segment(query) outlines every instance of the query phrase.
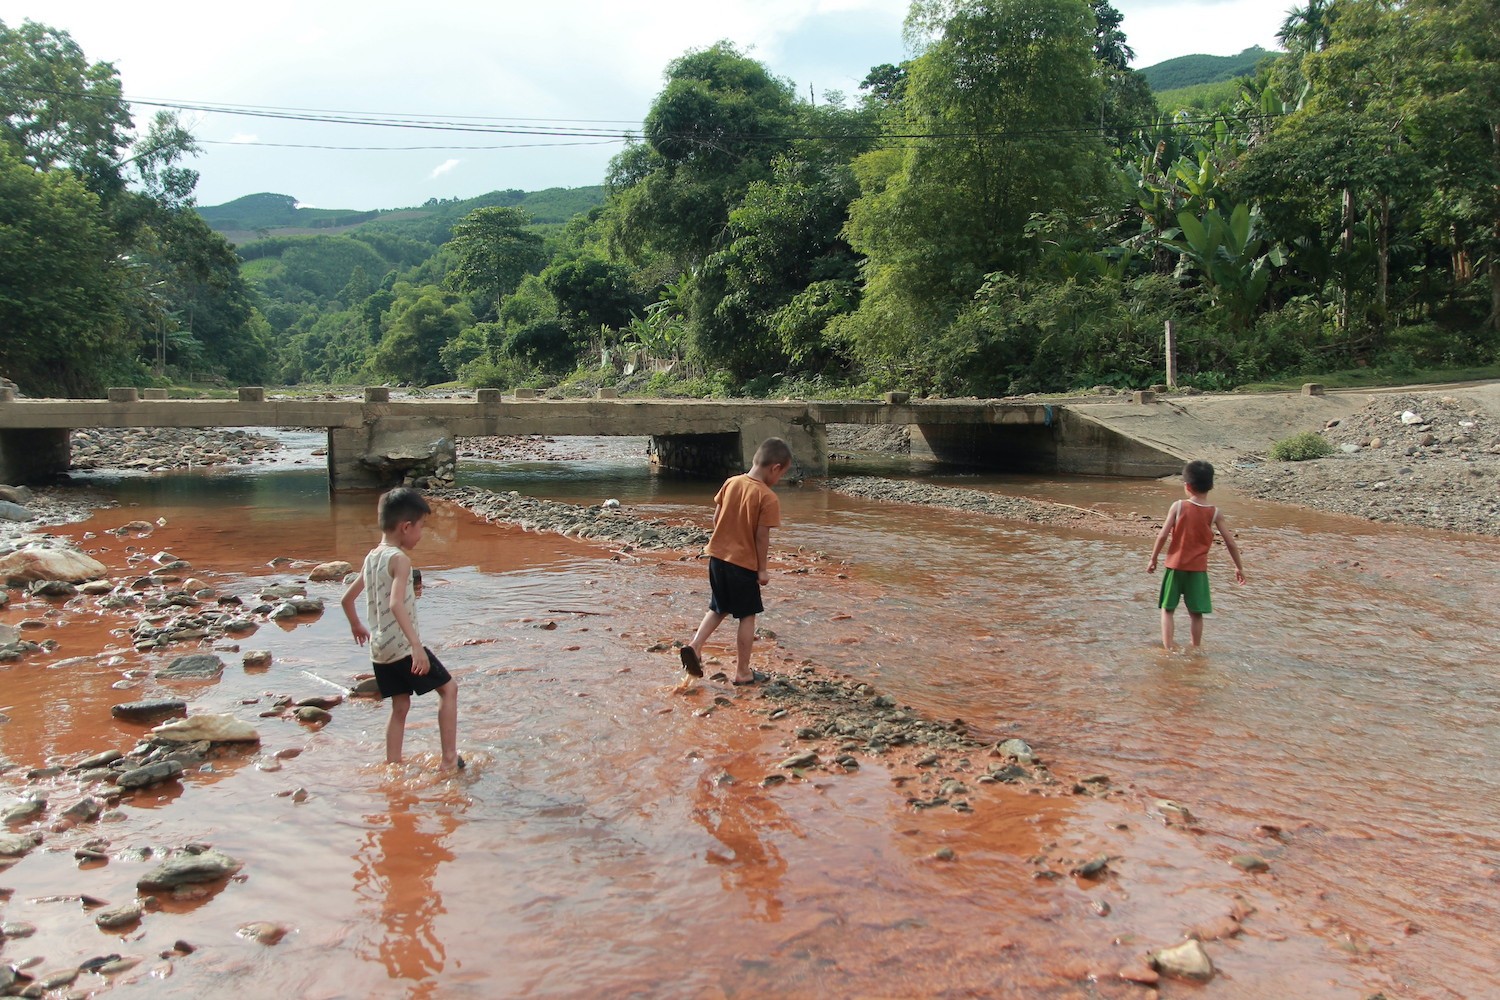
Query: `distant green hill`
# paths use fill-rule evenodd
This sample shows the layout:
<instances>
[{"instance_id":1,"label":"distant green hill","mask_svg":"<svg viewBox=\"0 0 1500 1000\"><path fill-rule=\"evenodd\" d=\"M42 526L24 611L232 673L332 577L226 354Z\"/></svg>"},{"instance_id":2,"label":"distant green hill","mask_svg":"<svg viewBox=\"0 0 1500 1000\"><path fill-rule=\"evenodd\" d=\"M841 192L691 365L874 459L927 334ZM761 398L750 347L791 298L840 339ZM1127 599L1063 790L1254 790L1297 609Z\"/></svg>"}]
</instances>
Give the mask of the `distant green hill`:
<instances>
[{"instance_id":1,"label":"distant green hill","mask_svg":"<svg viewBox=\"0 0 1500 1000\"><path fill-rule=\"evenodd\" d=\"M432 199L420 207L387 210L359 211L299 207L294 196L266 193L250 195L216 206L198 207L199 213L212 228L237 245L272 236L345 234L373 223L425 242L442 243L453 223L476 208L494 206L521 207L537 225L560 225L576 215L603 203L605 196L603 186L575 188L554 188L536 192L513 190L498 191L468 199Z\"/></svg>"},{"instance_id":2,"label":"distant green hill","mask_svg":"<svg viewBox=\"0 0 1500 1000\"><path fill-rule=\"evenodd\" d=\"M1158 93L1252 75L1261 59L1278 54L1257 46L1253 46L1233 56L1190 55L1173 58L1140 70L1154 92Z\"/></svg>"}]
</instances>

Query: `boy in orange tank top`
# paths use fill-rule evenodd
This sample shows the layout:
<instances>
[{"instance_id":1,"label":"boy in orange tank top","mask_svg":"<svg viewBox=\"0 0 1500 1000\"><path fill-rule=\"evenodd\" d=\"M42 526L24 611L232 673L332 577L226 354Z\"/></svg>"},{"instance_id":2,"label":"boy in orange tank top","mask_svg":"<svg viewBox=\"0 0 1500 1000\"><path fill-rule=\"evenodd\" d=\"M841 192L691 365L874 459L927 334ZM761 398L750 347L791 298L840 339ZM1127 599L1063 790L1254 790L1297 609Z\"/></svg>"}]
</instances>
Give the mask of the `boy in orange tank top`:
<instances>
[{"instance_id":1,"label":"boy in orange tank top","mask_svg":"<svg viewBox=\"0 0 1500 1000\"><path fill-rule=\"evenodd\" d=\"M1147 570L1154 573L1162 547L1167 546L1166 568L1160 592L1162 646L1169 651L1173 649L1174 613L1180 600L1186 603L1190 618L1191 643L1194 648L1201 645L1204 615L1212 611L1207 569L1208 555L1216 529L1235 565L1235 578L1238 585L1245 582L1240 551L1221 511L1204 501L1214 484L1214 468L1209 462L1191 461L1184 467L1183 478L1187 498L1172 505L1154 544Z\"/></svg>"},{"instance_id":2,"label":"boy in orange tank top","mask_svg":"<svg viewBox=\"0 0 1500 1000\"><path fill-rule=\"evenodd\" d=\"M735 685L751 685L767 678L751 669L750 661L757 616L763 609L760 589L769 583L768 564L770 530L780 525L780 505L773 489L790 468L792 458L790 448L783 439L772 437L762 442L754 455L750 472L728 478L715 497L714 528L705 552L709 555L710 606L691 641L679 649L684 670L692 677L703 677L701 655L705 643L727 616L737 617Z\"/></svg>"}]
</instances>

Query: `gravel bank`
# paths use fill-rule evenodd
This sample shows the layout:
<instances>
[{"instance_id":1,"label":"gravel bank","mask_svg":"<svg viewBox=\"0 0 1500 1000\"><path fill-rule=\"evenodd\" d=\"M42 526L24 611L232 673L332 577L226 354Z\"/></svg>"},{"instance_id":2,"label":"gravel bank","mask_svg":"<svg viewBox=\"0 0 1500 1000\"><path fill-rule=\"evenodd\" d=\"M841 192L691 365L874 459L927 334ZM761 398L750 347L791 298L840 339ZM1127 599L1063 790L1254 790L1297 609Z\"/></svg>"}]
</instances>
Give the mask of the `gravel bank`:
<instances>
[{"instance_id":1,"label":"gravel bank","mask_svg":"<svg viewBox=\"0 0 1500 1000\"><path fill-rule=\"evenodd\" d=\"M531 531L549 531L577 538L601 540L646 550L669 549L697 553L708 543L708 533L691 524L671 524L663 520L638 518L616 503L586 507L529 497L513 491L500 493L469 487L456 487L433 492L434 496L461 506L489 520L511 522Z\"/></svg>"},{"instance_id":2,"label":"gravel bank","mask_svg":"<svg viewBox=\"0 0 1500 1000\"><path fill-rule=\"evenodd\" d=\"M1383 394L1348 419L1333 421L1319 432L1337 450L1331 457L1301 462L1269 462L1241 465L1226 471L1225 484L1250 496L1373 520L1477 534L1500 535L1500 419L1486 399L1439 392Z\"/></svg>"},{"instance_id":3,"label":"gravel bank","mask_svg":"<svg viewBox=\"0 0 1500 1000\"><path fill-rule=\"evenodd\" d=\"M976 490L935 486L913 481L903 481L872 477L840 477L827 480L826 487L830 490L852 496L882 501L928 505L1033 523L1070 526L1092 530L1124 534L1138 534L1156 530L1153 526L1137 521L1121 519L1105 513L1058 503Z\"/></svg>"}]
</instances>

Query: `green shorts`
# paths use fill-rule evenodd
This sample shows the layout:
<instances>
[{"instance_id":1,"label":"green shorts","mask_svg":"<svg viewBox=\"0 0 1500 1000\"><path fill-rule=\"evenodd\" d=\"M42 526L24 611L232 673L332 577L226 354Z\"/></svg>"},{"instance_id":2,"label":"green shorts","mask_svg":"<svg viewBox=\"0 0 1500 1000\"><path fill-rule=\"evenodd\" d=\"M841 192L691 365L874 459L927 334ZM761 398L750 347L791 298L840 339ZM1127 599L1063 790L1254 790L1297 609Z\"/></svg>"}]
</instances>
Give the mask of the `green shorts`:
<instances>
[{"instance_id":1,"label":"green shorts","mask_svg":"<svg viewBox=\"0 0 1500 1000\"><path fill-rule=\"evenodd\" d=\"M1180 600L1184 601L1190 613L1207 614L1212 612L1208 573L1204 571L1193 571L1166 569L1162 578L1159 605L1164 610L1172 611L1176 609Z\"/></svg>"}]
</instances>

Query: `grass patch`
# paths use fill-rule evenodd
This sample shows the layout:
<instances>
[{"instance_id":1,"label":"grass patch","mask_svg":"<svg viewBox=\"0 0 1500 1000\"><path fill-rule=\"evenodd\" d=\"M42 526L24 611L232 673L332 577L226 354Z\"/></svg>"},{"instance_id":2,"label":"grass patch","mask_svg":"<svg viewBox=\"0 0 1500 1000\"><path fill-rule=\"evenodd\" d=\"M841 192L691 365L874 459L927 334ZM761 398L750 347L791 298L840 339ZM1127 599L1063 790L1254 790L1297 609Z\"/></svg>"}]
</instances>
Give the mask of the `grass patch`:
<instances>
[{"instance_id":1,"label":"grass patch","mask_svg":"<svg viewBox=\"0 0 1500 1000\"><path fill-rule=\"evenodd\" d=\"M1273 443L1269 450L1269 456L1273 461L1294 462L1303 461L1327 457L1333 453L1333 446L1324 438L1315 432L1303 432Z\"/></svg>"}]
</instances>

